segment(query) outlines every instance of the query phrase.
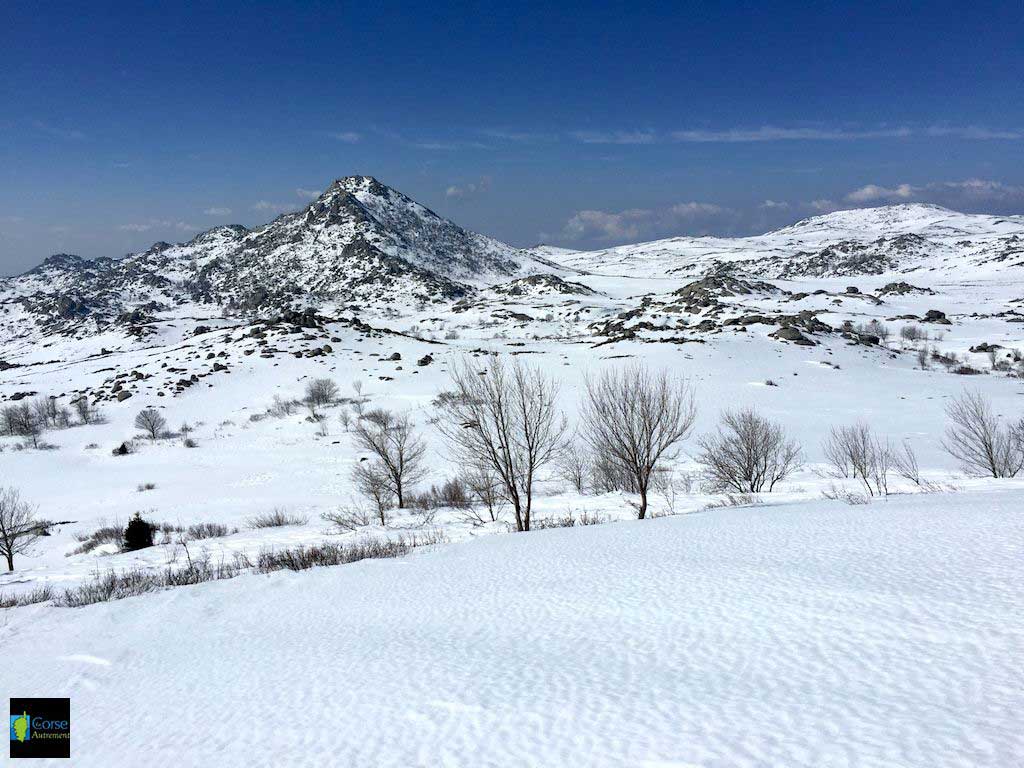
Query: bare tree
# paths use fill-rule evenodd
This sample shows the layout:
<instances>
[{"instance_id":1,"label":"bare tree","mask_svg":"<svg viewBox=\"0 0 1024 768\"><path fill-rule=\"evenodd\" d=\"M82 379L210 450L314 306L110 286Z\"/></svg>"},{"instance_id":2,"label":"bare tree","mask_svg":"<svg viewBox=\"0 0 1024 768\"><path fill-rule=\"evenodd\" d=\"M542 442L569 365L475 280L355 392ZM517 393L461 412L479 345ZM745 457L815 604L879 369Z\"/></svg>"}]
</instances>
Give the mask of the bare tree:
<instances>
[{"instance_id":1,"label":"bare tree","mask_svg":"<svg viewBox=\"0 0 1024 768\"><path fill-rule=\"evenodd\" d=\"M850 426L832 428L822 447L823 453L833 469L833 474L838 477L846 477L859 480L871 496L888 494L888 477L894 461L894 450L888 441L882 441L875 436L869 425L863 421Z\"/></svg>"},{"instance_id":2,"label":"bare tree","mask_svg":"<svg viewBox=\"0 0 1024 768\"><path fill-rule=\"evenodd\" d=\"M352 477L359 492L371 500L375 505L381 526L387 526L387 511L394 505L394 496L388 474L379 462L371 461L359 461L353 466Z\"/></svg>"},{"instance_id":3,"label":"bare tree","mask_svg":"<svg viewBox=\"0 0 1024 768\"><path fill-rule=\"evenodd\" d=\"M331 404L337 400L339 396L339 389L336 383L332 380L328 378L319 378L311 381L307 384L305 394L304 401L307 406L313 415L316 416L320 407L326 406Z\"/></svg>"},{"instance_id":4,"label":"bare tree","mask_svg":"<svg viewBox=\"0 0 1024 768\"><path fill-rule=\"evenodd\" d=\"M646 515L651 477L660 461L672 461L678 454L678 446L691 430L696 414L692 391L685 381L672 379L666 371L653 375L640 366L617 371L608 371L588 381L582 411L584 436L598 460L606 461L630 477L640 498L637 517L642 520Z\"/></svg>"},{"instance_id":5,"label":"bare tree","mask_svg":"<svg viewBox=\"0 0 1024 768\"><path fill-rule=\"evenodd\" d=\"M136 417L134 423L135 427L143 431L154 441L166 430L166 419L156 410L151 407L140 412Z\"/></svg>"},{"instance_id":6,"label":"bare tree","mask_svg":"<svg viewBox=\"0 0 1024 768\"><path fill-rule=\"evenodd\" d=\"M701 452L697 459L705 466L705 477L716 492L730 491L759 493L765 490L770 493L777 484L802 466L800 445L788 438L782 426L763 417L750 408L724 412L717 432L702 436L699 441Z\"/></svg>"},{"instance_id":7,"label":"bare tree","mask_svg":"<svg viewBox=\"0 0 1024 768\"><path fill-rule=\"evenodd\" d=\"M893 465L897 474L901 477L919 486L923 484L916 455L912 447L908 441L904 439L900 449L893 451Z\"/></svg>"},{"instance_id":8,"label":"bare tree","mask_svg":"<svg viewBox=\"0 0 1024 768\"><path fill-rule=\"evenodd\" d=\"M1000 478L1015 477L1024 467L1024 443L1019 438L1019 427L1003 426L986 399L977 391L965 391L947 406L946 411L949 422L942 444L945 451L959 461L964 472L970 475Z\"/></svg>"},{"instance_id":9,"label":"bare tree","mask_svg":"<svg viewBox=\"0 0 1024 768\"><path fill-rule=\"evenodd\" d=\"M638 493L635 478L627 469L607 456L596 455L591 458L590 479L591 487L595 493L600 494L616 492Z\"/></svg>"},{"instance_id":10,"label":"bare tree","mask_svg":"<svg viewBox=\"0 0 1024 768\"><path fill-rule=\"evenodd\" d=\"M556 467L561 478L567 482L579 493L583 494L591 471L589 458L582 446L569 444L556 461Z\"/></svg>"},{"instance_id":11,"label":"bare tree","mask_svg":"<svg viewBox=\"0 0 1024 768\"><path fill-rule=\"evenodd\" d=\"M485 466L481 466L473 469L466 475L465 479L473 498L483 505L490 523L497 521L500 515L500 506L502 501L500 480L492 470ZM483 518L478 516L474 519L481 523L488 522Z\"/></svg>"},{"instance_id":12,"label":"bare tree","mask_svg":"<svg viewBox=\"0 0 1024 768\"><path fill-rule=\"evenodd\" d=\"M4 407L1 415L3 431L7 434L29 438L35 447L38 447L38 438L43 433L44 425L35 410L26 401L16 405Z\"/></svg>"},{"instance_id":13,"label":"bare tree","mask_svg":"<svg viewBox=\"0 0 1024 768\"><path fill-rule=\"evenodd\" d=\"M339 420L345 432L349 432L352 420L351 418L351 414L347 406L343 406L340 411L339 416Z\"/></svg>"},{"instance_id":14,"label":"bare tree","mask_svg":"<svg viewBox=\"0 0 1024 768\"><path fill-rule=\"evenodd\" d=\"M390 488L400 509L405 507L405 495L425 474L424 460L426 447L409 416L405 414L397 415L389 411L378 409L367 414L365 418L357 421L354 427L354 436L356 447L373 455L373 464L386 474Z\"/></svg>"},{"instance_id":15,"label":"bare tree","mask_svg":"<svg viewBox=\"0 0 1024 768\"><path fill-rule=\"evenodd\" d=\"M446 439L456 459L465 466L488 468L498 478L502 494L513 508L517 531L530 531L534 484L538 471L556 459L563 444L567 421L556 405L558 387L554 380L537 369L528 367L517 360L507 363L494 356L487 367L479 367L468 359L456 365L451 374L455 392L436 401L440 412L438 428Z\"/></svg>"},{"instance_id":16,"label":"bare tree","mask_svg":"<svg viewBox=\"0 0 1024 768\"><path fill-rule=\"evenodd\" d=\"M931 351L926 344L917 350L916 357L919 367L923 370L928 370L930 366L929 364L931 353Z\"/></svg>"},{"instance_id":17,"label":"bare tree","mask_svg":"<svg viewBox=\"0 0 1024 768\"><path fill-rule=\"evenodd\" d=\"M5 557L9 571L14 571L14 555L27 553L34 542L42 533L43 527L35 517L35 509L29 504L21 499L20 494L16 489L0 487L0 553Z\"/></svg>"},{"instance_id":18,"label":"bare tree","mask_svg":"<svg viewBox=\"0 0 1024 768\"><path fill-rule=\"evenodd\" d=\"M45 427L56 427L58 424L59 412L59 404L55 397L44 395L36 398L32 406L38 421Z\"/></svg>"}]
</instances>

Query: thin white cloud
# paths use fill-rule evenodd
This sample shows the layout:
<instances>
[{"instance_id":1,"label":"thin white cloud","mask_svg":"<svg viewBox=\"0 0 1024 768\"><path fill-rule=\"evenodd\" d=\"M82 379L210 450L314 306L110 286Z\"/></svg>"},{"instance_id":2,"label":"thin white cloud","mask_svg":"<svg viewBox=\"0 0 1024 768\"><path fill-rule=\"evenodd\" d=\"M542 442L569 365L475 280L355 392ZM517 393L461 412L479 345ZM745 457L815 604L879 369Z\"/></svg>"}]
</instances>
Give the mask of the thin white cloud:
<instances>
[{"instance_id":1,"label":"thin white cloud","mask_svg":"<svg viewBox=\"0 0 1024 768\"><path fill-rule=\"evenodd\" d=\"M692 234L706 234L709 226L729 222L736 214L734 210L709 203L697 202L684 202L662 209L643 209L637 208L616 212L589 210L578 211L568 220L561 234L562 239L572 241L583 240L606 241L632 241L640 238L674 234L684 230Z\"/></svg>"},{"instance_id":2,"label":"thin white cloud","mask_svg":"<svg viewBox=\"0 0 1024 768\"><path fill-rule=\"evenodd\" d=\"M460 185L452 185L447 188L445 193L447 198L452 199L464 199L476 196L486 192L490 189L492 180L490 176L482 176L479 181Z\"/></svg>"},{"instance_id":3,"label":"thin white cloud","mask_svg":"<svg viewBox=\"0 0 1024 768\"><path fill-rule=\"evenodd\" d=\"M148 232L154 230L161 230L166 231L172 229L182 231L194 231L200 228L188 223L181 221L151 219L144 222L128 223L117 226L118 230L127 232L140 233Z\"/></svg>"},{"instance_id":4,"label":"thin white cloud","mask_svg":"<svg viewBox=\"0 0 1024 768\"><path fill-rule=\"evenodd\" d=\"M776 201L769 199L762 202L758 207L764 210L775 210L780 211L790 209L790 203L783 201Z\"/></svg>"},{"instance_id":5,"label":"thin white cloud","mask_svg":"<svg viewBox=\"0 0 1024 768\"><path fill-rule=\"evenodd\" d=\"M31 120L30 124L39 131L58 138L70 140L81 140L86 138L86 134L80 130L73 128L66 128L54 125L45 121L39 120Z\"/></svg>"},{"instance_id":6,"label":"thin white cloud","mask_svg":"<svg viewBox=\"0 0 1024 768\"><path fill-rule=\"evenodd\" d=\"M990 140L1017 140L1024 139L1024 131L1018 130L998 130L977 126L953 127L947 126L932 126L925 132L930 136L941 137L950 136L964 139L985 141Z\"/></svg>"},{"instance_id":7,"label":"thin white cloud","mask_svg":"<svg viewBox=\"0 0 1024 768\"><path fill-rule=\"evenodd\" d=\"M515 131L496 129L485 129L480 131L481 134L490 138L502 141L518 143L530 143L546 141L553 141L559 139L556 134L539 132L521 131Z\"/></svg>"},{"instance_id":8,"label":"thin white cloud","mask_svg":"<svg viewBox=\"0 0 1024 768\"><path fill-rule=\"evenodd\" d=\"M233 212L231 208L223 207L212 207L204 210L203 213L210 216L224 216L229 215Z\"/></svg>"},{"instance_id":9,"label":"thin white cloud","mask_svg":"<svg viewBox=\"0 0 1024 768\"><path fill-rule=\"evenodd\" d=\"M279 213L286 212L292 210L295 206L288 204L276 203L265 200L259 200L252 207L254 210L266 212Z\"/></svg>"},{"instance_id":10,"label":"thin white cloud","mask_svg":"<svg viewBox=\"0 0 1024 768\"><path fill-rule=\"evenodd\" d=\"M819 212L829 212L835 210L837 207L836 203L832 200L828 199L818 199L808 202L807 206L812 209Z\"/></svg>"},{"instance_id":11,"label":"thin white cloud","mask_svg":"<svg viewBox=\"0 0 1024 768\"><path fill-rule=\"evenodd\" d=\"M635 130L631 131L613 131L609 132L591 131L574 131L568 135L585 144L601 144L634 145L652 144L658 141L658 135L653 130Z\"/></svg>"},{"instance_id":12,"label":"thin white cloud","mask_svg":"<svg viewBox=\"0 0 1024 768\"><path fill-rule=\"evenodd\" d=\"M849 203L862 204L866 203L919 202L932 202L953 207L986 203L1007 203L1024 202L1024 187L1009 185L996 181L975 178L959 181L932 182L924 185L915 185L904 183L890 187L874 184L869 184L852 191L844 197Z\"/></svg>"},{"instance_id":13,"label":"thin white cloud","mask_svg":"<svg viewBox=\"0 0 1024 768\"><path fill-rule=\"evenodd\" d=\"M331 138L344 143L356 143L360 141L362 137L360 133L353 131L330 131L326 134Z\"/></svg>"},{"instance_id":14,"label":"thin white cloud","mask_svg":"<svg viewBox=\"0 0 1024 768\"><path fill-rule=\"evenodd\" d=\"M735 128L720 130L679 130L671 133L671 138L678 142L705 143L735 143L789 141L821 141L825 140L836 141L893 138L904 138L912 135L912 130L906 127L853 130L837 128L815 128L781 127L768 125L750 129Z\"/></svg>"},{"instance_id":15,"label":"thin white cloud","mask_svg":"<svg viewBox=\"0 0 1024 768\"><path fill-rule=\"evenodd\" d=\"M318 198L321 194L320 190L313 189L297 188L295 191L296 195L301 198L310 200Z\"/></svg>"}]
</instances>

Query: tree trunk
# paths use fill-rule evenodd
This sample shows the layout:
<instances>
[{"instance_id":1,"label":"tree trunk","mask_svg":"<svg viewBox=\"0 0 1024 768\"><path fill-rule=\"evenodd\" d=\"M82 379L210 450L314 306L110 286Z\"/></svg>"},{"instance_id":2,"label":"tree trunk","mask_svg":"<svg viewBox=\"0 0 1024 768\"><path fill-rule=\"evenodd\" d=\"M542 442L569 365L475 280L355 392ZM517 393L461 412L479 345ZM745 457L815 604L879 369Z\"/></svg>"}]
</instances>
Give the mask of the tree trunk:
<instances>
[{"instance_id":1,"label":"tree trunk","mask_svg":"<svg viewBox=\"0 0 1024 768\"><path fill-rule=\"evenodd\" d=\"M638 514L638 519L643 520L646 514L648 504L647 497L647 492L645 488L642 488L640 492L640 500L641 498Z\"/></svg>"},{"instance_id":2,"label":"tree trunk","mask_svg":"<svg viewBox=\"0 0 1024 768\"><path fill-rule=\"evenodd\" d=\"M7 553L6 558L9 572L14 572L13 559L13 553Z\"/></svg>"}]
</instances>

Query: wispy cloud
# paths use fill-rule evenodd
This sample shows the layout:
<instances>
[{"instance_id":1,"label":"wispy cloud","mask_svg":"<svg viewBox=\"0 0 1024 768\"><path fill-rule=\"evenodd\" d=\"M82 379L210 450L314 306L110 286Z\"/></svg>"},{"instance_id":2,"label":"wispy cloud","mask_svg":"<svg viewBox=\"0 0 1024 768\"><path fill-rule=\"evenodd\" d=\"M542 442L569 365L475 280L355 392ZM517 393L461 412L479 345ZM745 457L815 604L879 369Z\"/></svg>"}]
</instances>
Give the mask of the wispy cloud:
<instances>
[{"instance_id":1,"label":"wispy cloud","mask_svg":"<svg viewBox=\"0 0 1024 768\"><path fill-rule=\"evenodd\" d=\"M572 241L584 240L621 242L636 240L642 237L658 236L686 231L692 234L705 234L712 225L719 225L736 214L732 209L705 202L685 202L659 209L645 209L637 208L614 212L591 210L578 211L568 220L560 235L562 239Z\"/></svg>"},{"instance_id":2,"label":"wispy cloud","mask_svg":"<svg viewBox=\"0 0 1024 768\"><path fill-rule=\"evenodd\" d=\"M652 144L658 142L658 134L652 130L634 130L630 131L612 131L608 132L596 131L574 131L569 134L572 138L585 144L600 144L633 145Z\"/></svg>"},{"instance_id":3,"label":"wispy cloud","mask_svg":"<svg viewBox=\"0 0 1024 768\"><path fill-rule=\"evenodd\" d=\"M54 125L48 122L40 120L31 120L30 125L37 130L53 137L69 140L82 140L86 138L86 134L80 130L75 128L68 128Z\"/></svg>"},{"instance_id":4,"label":"wispy cloud","mask_svg":"<svg viewBox=\"0 0 1024 768\"><path fill-rule=\"evenodd\" d=\"M464 199L476 196L489 191L492 181L491 176L482 176L479 181L458 185L452 185L447 188L445 194L448 199Z\"/></svg>"},{"instance_id":5,"label":"wispy cloud","mask_svg":"<svg viewBox=\"0 0 1024 768\"><path fill-rule=\"evenodd\" d=\"M790 203L783 201L778 201L767 199L762 202L758 207L763 210L769 210L782 211L790 209Z\"/></svg>"},{"instance_id":6,"label":"wispy cloud","mask_svg":"<svg viewBox=\"0 0 1024 768\"><path fill-rule=\"evenodd\" d=\"M424 139L403 142L408 146L419 149L431 151L452 151L464 149L487 149L489 145L476 141L446 140Z\"/></svg>"},{"instance_id":7,"label":"wispy cloud","mask_svg":"<svg viewBox=\"0 0 1024 768\"><path fill-rule=\"evenodd\" d=\"M265 212L280 213L293 210L295 206L290 204L277 203L265 200L259 200L251 206L255 210Z\"/></svg>"},{"instance_id":8,"label":"wispy cloud","mask_svg":"<svg viewBox=\"0 0 1024 768\"><path fill-rule=\"evenodd\" d=\"M965 139L986 141L991 140L1017 140L1024 139L1024 130L999 130L976 126L954 127L941 125L943 126L933 126L927 129L926 134L930 136L942 137L949 136Z\"/></svg>"},{"instance_id":9,"label":"wispy cloud","mask_svg":"<svg viewBox=\"0 0 1024 768\"><path fill-rule=\"evenodd\" d=\"M1009 185L997 181L978 179L970 179L962 181L931 182L923 185L915 185L904 183L892 186L869 184L854 190L845 196L846 201L857 204L913 201L922 202L934 202L953 207L983 203L1003 203L1024 202L1024 187Z\"/></svg>"},{"instance_id":10,"label":"wispy cloud","mask_svg":"<svg viewBox=\"0 0 1024 768\"><path fill-rule=\"evenodd\" d=\"M480 131L480 134L496 140L517 143L531 143L549 141L555 141L559 138L557 134L540 132L520 131L497 129L485 129Z\"/></svg>"},{"instance_id":11,"label":"wispy cloud","mask_svg":"<svg viewBox=\"0 0 1024 768\"><path fill-rule=\"evenodd\" d=\"M324 133L329 137L341 142L350 144L357 143L361 140L362 136L360 133L353 131L328 131Z\"/></svg>"},{"instance_id":12,"label":"wispy cloud","mask_svg":"<svg viewBox=\"0 0 1024 768\"><path fill-rule=\"evenodd\" d=\"M144 222L128 223L119 225L117 229L121 231L140 233L148 232L154 230L162 230L195 231L199 228L191 224L181 221L151 219Z\"/></svg>"},{"instance_id":13,"label":"wispy cloud","mask_svg":"<svg viewBox=\"0 0 1024 768\"><path fill-rule=\"evenodd\" d=\"M224 216L229 215L233 212L231 208L223 207L211 207L204 210L203 213L210 216Z\"/></svg>"},{"instance_id":14,"label":"wispy cloud","mask_svg":"<svg viewBox=\"0 0 1024 768\"><path fill-rule=\"evenodd\" d=\"M882 128L855 130L840 128L798 127L780 127L767 125L756 128L733 128L721 130L679 130L671 133L671 138L678 142L707 143L736 143L790 141L840 141L893 138L903 138L913 135L913 131L908 127Z\"/></svg>"},{"instance_id":15,"label":"wispy cloud","mask_svg":"<svg viewBox=\"0 0 1024 768\"><path fill-rule=\"evenodd\" d=\"M298 188L294 191L299 198L312 200L317 198L323 193L319 190L302 188Z\"/></svg>"}]
</instances>

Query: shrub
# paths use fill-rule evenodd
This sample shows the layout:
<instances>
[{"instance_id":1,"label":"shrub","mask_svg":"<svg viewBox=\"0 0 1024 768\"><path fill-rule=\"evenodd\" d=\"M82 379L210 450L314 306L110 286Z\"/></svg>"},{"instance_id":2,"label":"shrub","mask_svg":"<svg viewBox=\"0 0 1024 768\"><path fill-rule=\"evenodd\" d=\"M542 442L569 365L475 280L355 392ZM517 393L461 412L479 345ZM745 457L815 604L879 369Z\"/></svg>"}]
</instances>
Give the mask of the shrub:
<instances>
[{"instance_id":1,"label":"shrub","mask_svg":"<svg viewBox=\"0 0 1024 768\"><path fill-rule=\"evenodd\" d=\"M126 551L134 551L153 546L153 540L155 527L141 517L141 513L136 512L130 520L124 531L124 536L122 548Z\"/></svg>"},{"instance_id":2,"label":"shrub","mask_svg":"<svg viewBox=\"0 0 1024 768\"><path fill-rule=\"evenodd\" d=\"M56 597L56 593L50 585L46 584L25 592L8 597L0 593L0 609L17 607L51 601Z\"/></svg>"},{"instance_id":3,"label":"shrub","mask_svg":"<svg viewBox=\"0 0 1024 768\"><path fill-rule=\"evenodd\" d=\"M888 495L888 476L895 461L895 451L889 442L880 440L866 423L860 422L851 426L832 428L823 445L823 453L832 467L833 475L837 477L847 477L859 480L870 495Z\"/></svg>"},{"instance_id":4,"label":"shrub","mask_svg":"<svg viewBox=\"0 0 1024 768\"><path fill-rule=\"evenodd\" d=\"M989 402L979 392L965 392L948 405L946 411L949 422L942 444L945 451L958 460L964 472L970 475L998 478L1014 477L1024 469L1024 423L1012 426L1004 426L992 410Z\"/></svg>"},{"instance_id":5,"label":"shrub","mask_svg":"<svg viewBox=\"0 0 1024 768\"><path fill-rule=\"evenodd\" d=\"M335 525L342 531L353 531L373 524L374 520L370 513L363 508L357 505L353 505L349 507L342 507L336 512L326 512L321 514L322 519Z\"/></svg>"},{"instance_id":6,"label":"shrub","mask_svg":"<svg viewBox=\"0 0 1024 768\"><path fill-rule=\"evenodd\" d=\"M328 378L319 378L311 381L307 384L304 401L313 412L319 407L329 405L337 400L339 395L339 389L336 383L332 380Z\"/></svg>"},{"instance_id":7,"label":"shrub","mask_svg":"<svg viewBox=\"0 0 1024 768\"><path fill-rule=\"evenodd\" d=\"M81 542L80 546L69 552L67 556L70 556L88 553L102 545L110 543L115 543L120 546L123 540L124 529L116 525L114 526L104 526L99 528L90 534L79 533L75 535L76 540Z\"/></svg>"},{"instance_id":8,"label":"shrub","mask_svg":"<svg viewBox=\"0 0 1024 768\"><path fill-rule=\"evenodd\" d=\"M198 540L221 537L225 537L231 533L237 533L237 528L230 531L228 526L222 524L205 522L191 525L184 531L188 539Z\"/></svg>"},{"instance_id":9,"label":"shrub","mask_svg":"<svg viewBox=\"0 0 1024 768\"><path fill-rule=\"evenodd\" d=\"M799 444L788 438L782 426L762 417L752 409L747 409L725 412L721 419L721 425L716 433L702 436L698 443L701 449L698 459L705 467L704 474L714 492L731 491L747 493L771 492L777 484L802 466L800 457L801 451Z\"/></svg>"},{"instance_id":10,"label":"shrub","mask_svg":"<svg viewBox=\"0 0 1024 768\"><path fill-rule=\"evenodd\" d=\"M279 527L295 525L305 525L308 521L308 517L289 513L286 509L280 508L276 508L270 512L257 515L251 518L247 522L248 526L253 529L259 529L273 527Z\"/></svg>"}]
</instances>

